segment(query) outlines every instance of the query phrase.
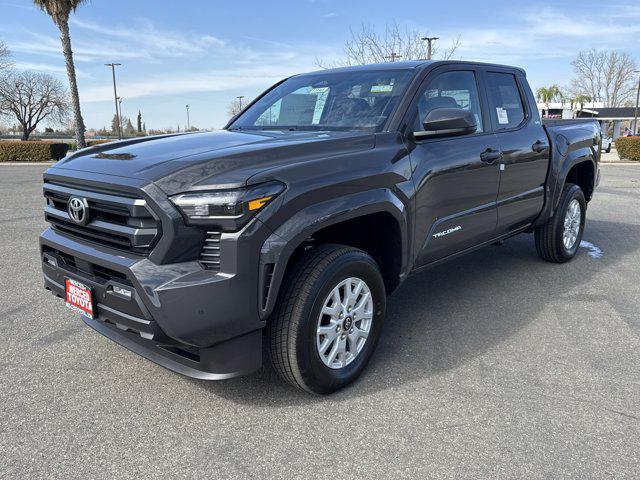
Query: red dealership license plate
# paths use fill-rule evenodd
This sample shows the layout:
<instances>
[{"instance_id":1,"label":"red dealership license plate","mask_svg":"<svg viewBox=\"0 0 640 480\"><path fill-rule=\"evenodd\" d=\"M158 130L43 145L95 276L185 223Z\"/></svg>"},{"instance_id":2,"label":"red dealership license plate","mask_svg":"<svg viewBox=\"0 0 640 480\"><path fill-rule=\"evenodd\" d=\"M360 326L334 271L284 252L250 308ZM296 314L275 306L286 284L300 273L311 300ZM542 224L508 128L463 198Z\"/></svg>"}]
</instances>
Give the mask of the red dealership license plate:
<instances>
[{"instance_id":1,"label":"red dealership license plate","mask_svg":"<svg viewBox=\"0 0 640 480\"><path fill-rule=\"evenodd\" d=\"M91 290L83 284L72 279L65 279L65 302L67 307L91 319L93 319L94 314L93 309Z\"/></svg>"}]
</instances>

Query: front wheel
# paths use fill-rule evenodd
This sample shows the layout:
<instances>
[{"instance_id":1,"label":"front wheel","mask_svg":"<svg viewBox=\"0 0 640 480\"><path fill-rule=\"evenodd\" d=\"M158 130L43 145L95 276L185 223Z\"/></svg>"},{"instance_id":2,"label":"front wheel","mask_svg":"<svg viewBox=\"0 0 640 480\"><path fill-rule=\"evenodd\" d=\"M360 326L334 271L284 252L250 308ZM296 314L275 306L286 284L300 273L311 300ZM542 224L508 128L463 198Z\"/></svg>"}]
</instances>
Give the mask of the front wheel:
<instances>
[{"instance_id":1,"label":"front wheel","mask_svg":"<svg viewBox=\"0 0 640 480\"><path fill-rule=\"evenodd\" d=\"M374 350L381 331L386 304L385 289L380 271L376 263L366 252L350 247L335 245L322 245L305 253L296 260L286 276L276 307L268 325L271 358L275 369L282 378L293 385L313 393L324 394L331 393L353 382L364 370Z\"/></svg>"},{"instance_id":2,"label":"front wheel","mask_svg":"<svg viewBox=\"0 0 640 480\"><path fill-rule=\"evenodd\" d=\"M575 256L583 235L586 216L586 201L580 186L573 184L566 184L563 190L557 210L547 223L535 229L535 243L538 254L543 259L550 262L559 263L567 262Z\"/></svg>"}]
</instances>

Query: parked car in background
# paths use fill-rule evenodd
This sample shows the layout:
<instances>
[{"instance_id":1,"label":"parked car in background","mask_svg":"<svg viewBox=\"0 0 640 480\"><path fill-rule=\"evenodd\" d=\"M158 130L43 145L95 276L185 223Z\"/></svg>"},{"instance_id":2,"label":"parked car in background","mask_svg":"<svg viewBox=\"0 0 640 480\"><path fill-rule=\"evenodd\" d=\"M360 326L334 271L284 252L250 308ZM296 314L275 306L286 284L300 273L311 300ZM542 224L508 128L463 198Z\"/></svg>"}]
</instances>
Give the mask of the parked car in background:
<instances>
[{"instance_id":1,"label":"parked car in background","mask_svg":"<svg viewBox=\"0 0 640 480\"><path fill-rule=\"evenodd\" d=\"M605 152L610 154L613 141L614 140L610 137L605 135L603 135L602 140L602 144L601 149L605 151Z\"/></svg>"},{"instance_id":2,"label":"parked car in background","mask_svg":"<svg viewBox=\"0 0 640 480\"><path fill-rule=\"evenodd\" d=\"M288 382L310 392L328 394L353 382L364 370L380 337L402 327L402 321L383 329L387 297L414 273L518 234L533 233L538 255L547 262L564 263L575 257L584 229L587 208L598 182L602 135L597 120L542 121L523 69L506 66L452 61L413 61L343 68L294 76L275 85L247 107L221 131L145 137L94 146L67 156L44 174L45 216L50 226L39 239L46 288L66 301L90 326L116 342L176 372L202 379L223 379L249 373L261 367L263 344L277 372Z\"/></svg>"}]
</instances>

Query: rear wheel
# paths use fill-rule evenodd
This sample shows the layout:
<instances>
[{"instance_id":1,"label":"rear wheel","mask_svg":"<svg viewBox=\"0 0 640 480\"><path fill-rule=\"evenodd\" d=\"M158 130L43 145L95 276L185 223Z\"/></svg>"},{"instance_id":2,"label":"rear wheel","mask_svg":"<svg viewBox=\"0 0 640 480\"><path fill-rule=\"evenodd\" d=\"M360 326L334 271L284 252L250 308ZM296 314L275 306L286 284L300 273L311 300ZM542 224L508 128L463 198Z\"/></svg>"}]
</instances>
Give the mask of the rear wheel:
<instances>
[{"instance_id":1,"label":"rear wheel","mask_svg":"<svg viewBox=\"0 0 640 480\"><path fill-rule=\"evenodd\" d=\"M558 263L563 263L572 259L575 255L582 239L585 224L586 212L586 203L584 195L580 187L574 184L568 184L564 187L558 208L554 214L547 223L535 229L535 242L537 251L540 257L547 261Z\"/></svg>"},{"instance_id":2,"label":"rear wheel","mask_svg":"<svg viewBox=\"0 0 640 480\"><path fill-rule=\"evenodd\" d=\"M611 151L611 142L607 147L605 151L606 153L610 153Z\"/></svg>"},{"instance_id":3,"label":"rear wheel","mask_svg":"<svg viewBox=\"0 0 640 480\"><path fill-rule=\"evenodd\" d=\"M271 358L275 369L282 378L293 385L313 393L326 394L331 393L353 382L363 371L372 355L382 327L386 302L384 285L378 266L368 254L358 249L336 245L322 245L307 252L298 259L287 274L275 309L268 327Z\"/></svg>"}]
</instances>

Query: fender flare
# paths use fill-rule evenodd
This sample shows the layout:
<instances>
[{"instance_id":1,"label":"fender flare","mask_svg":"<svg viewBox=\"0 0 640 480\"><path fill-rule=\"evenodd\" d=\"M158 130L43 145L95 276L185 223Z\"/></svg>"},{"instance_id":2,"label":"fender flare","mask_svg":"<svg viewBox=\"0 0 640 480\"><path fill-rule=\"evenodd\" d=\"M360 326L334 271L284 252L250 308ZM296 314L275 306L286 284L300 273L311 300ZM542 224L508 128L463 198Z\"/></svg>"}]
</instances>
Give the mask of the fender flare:
<instances>
[{"instance_id":1,"label":"fender flare","mask_svg":"<svg viewBox=\"0 0 640 480\"><path fill-rule=\"evenodd\" d=\"M595 188L597 165L593 152L590 148L583 148L571 152L566 157L562 156L552 159L549 170L545 190L545 200L542 211L534 223L534 226L539 226L545 224L554 214L559 204L562 191L569 173L571 169L577 165L588 162L590 163L594 170L594 188Z\"/></svg>"},{"instance_id":2,"label":"fender flare","mask_svg":"<svg viewBox=\"0 0 640 480\"><path fill-rule=\"evenodd\" d=\"M407 207L388 187L353 194L328 200L308 206L296 213L276 229L264 242L260 251L258 306L261 320L265 320L273 310L289 260L294 251L310 236L322 229L338 223L374 213L390 213L398 223L401 236L402 259L400 279L406 278L409 268L409 237L410 231Z\"/></svg>"}]
</instances>

